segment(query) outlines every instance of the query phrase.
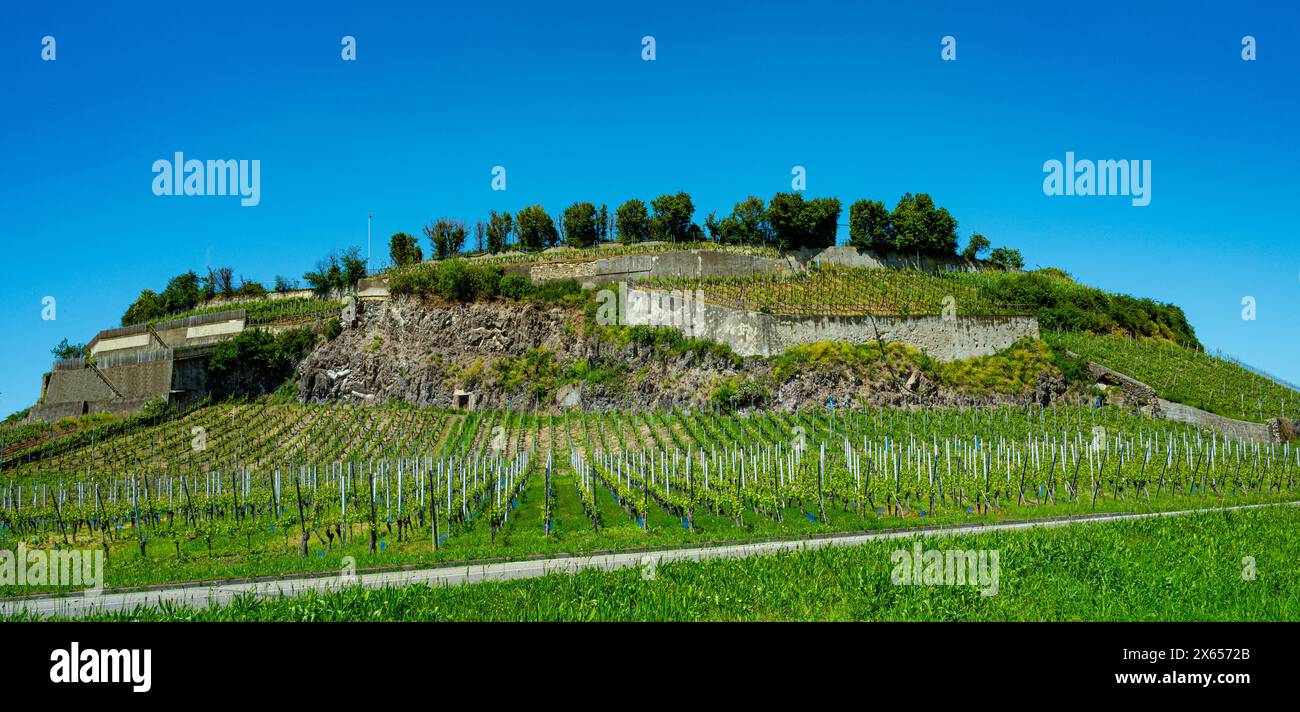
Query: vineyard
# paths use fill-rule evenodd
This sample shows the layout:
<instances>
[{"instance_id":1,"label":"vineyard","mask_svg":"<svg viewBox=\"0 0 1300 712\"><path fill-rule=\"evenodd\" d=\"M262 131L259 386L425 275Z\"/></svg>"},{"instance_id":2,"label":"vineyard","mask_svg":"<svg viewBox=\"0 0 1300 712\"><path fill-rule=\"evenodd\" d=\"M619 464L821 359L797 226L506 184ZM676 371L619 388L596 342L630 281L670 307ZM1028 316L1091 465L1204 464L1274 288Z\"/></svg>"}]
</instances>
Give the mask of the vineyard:
<instances>
[{"instance_id":1,"label":"vineyard","mask_svg":"<svg viewBox=\"0 0 1300 712\"><path fill-rule=\"evenodd\" d=\"M236 310L245 310L248 326L263 325L280 325L300 323L338 316L343 306L341 302L304 297L293 297L278 299L266 299L202 307L168 316L156 322L171 321L190 317Z\"/></svg>"},{"instance_id":2,"label":"vineyard","mask_svg":"<svg viewBox=\"0 0 1300 712\"><path fill-rule=\"evenodd\" d=\"M659 289L699 290L706 301L733 308L784 314L907 316L937 315L970 316L1006 316L1032 313L1029 307L1004 303L989 297L978 283L959 275L887 268L857 268L828 265L793 275L762 275L716 278L656 278L638 281L638 285Z\"/></svg>"},{"instance_id":3,"label":"vineyard","mask_svg":"<svg viewBox=\"0 0 1300 712\"><path fill-rule=\"evenodd\" d=\"M1198 350L1185 348L1167 341L1151 339L1136 340L1121 336L1101 336L1073 333L1054 332L1043 335L1047 341L1148 384L1164 399L1185 404L1235 419L1260 422L1277 416L1294 418L1300 410L1300 393L1233 363Z\"/></svg>"},{"instance_id":4,"label":"vineyard","mask_svg":"<svg viewBox=\"0 0 1300 712\"><path fill-rule=\"evenodd\" d=\"M1291 497L1300 471L1300 454L1288 445L1244 444L1171 422L1137 418L1114 409L1060 408L766 412L744 417L677 411L529 414L506 411L452 412L402 406L364 407L282 404L262 400L211 406L153 424L124 421L43 443L0 463L0 546L97 547L109 553L108 586L331 569L350 554L362 567L656 546L1068 513L1217 505L1222 502L1274 501Z\"/></svg>"},{"instance_id":5,"label":"vineyard","mask_svg":"<svg viewBox=\"0 0 1300 712\"><path fill-rule=\"evenodd\" d=\"M711 241L691 242L651 242L626 244L616 242L604 243L594 247L582 248L568 246L553 248L540 252L513 251L496 254L484 254L468 257L467 260L475 264L535 264L582 261L630 255L644 255L691 250L703 250L780 259L780 253L775 247L755 245L729 245Z\"/></svg>"}]
</instances>

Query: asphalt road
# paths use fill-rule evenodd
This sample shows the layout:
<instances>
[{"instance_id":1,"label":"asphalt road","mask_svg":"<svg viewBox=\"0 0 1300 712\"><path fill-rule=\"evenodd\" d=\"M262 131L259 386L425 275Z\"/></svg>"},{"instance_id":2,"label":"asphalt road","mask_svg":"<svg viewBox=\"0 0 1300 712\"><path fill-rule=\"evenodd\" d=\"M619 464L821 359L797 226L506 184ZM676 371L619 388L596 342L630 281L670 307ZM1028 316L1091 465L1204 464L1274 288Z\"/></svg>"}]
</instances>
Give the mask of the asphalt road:
<instances>
[{"instance_id":1,"label":"asphalt road","mask_svg":"<svg viewBox=\"0 0 1300 712\"><path fill-rule=\"evenodd\" d=\"M574 573L588 569L609 570L630 567L650 567L673 561L747 557L786 551L810 550L830 546L852 546L880 540L904 539L919 535L932 537L1133 520L1207 512L1244 510L1278 506L1298 506L1299 502L1136 514L1132 513L1072 516L992 524L978 524L829 536L811 539L789 540L639 552L565 557L360 574L351 577L339 574L210 585L187 585L138 591L36 597L0 600L0 616L7 617L24 610L46 616L76 617L99 611L130 611L142 606L157 606L164 603L200 608L225 604L240 596L276 597L337 590L357 585L374 588L420 585L439 586L540 577L555 573Z\"/></svg>"}]
</instances>

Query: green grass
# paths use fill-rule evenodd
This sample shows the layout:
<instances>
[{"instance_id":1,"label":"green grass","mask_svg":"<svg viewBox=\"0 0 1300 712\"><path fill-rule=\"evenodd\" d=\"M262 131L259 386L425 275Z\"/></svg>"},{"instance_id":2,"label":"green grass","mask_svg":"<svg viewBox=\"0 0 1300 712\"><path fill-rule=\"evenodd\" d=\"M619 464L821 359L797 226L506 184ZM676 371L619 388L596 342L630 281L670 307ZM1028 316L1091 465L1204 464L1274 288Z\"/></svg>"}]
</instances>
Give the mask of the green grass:
<instances>
[{"instance_id":1,"label":"green grass","mask_svg":"<svg viewBox=\"0 0 1300 712\"><path fill-rule=\"evenodd\" d=\"M1150 385L1162 398L1203 409L1230 418L1259 422L1278 416L1294 418L1300 415L1300 393L1231 363L1200 351L1184 348L1163 339L1146 339L1136 340L1121 336L1105 336L1055 332L1043 335L1047 341Z\"/></svg>"},{"instance_id":2,"label":"green grass","mask_svg":"<svg viewBox=\"0 0 1300 712\"><path fill-rule=\"evenodd\" d=\"M892 583L893 552L914 546L909 539L740 559L669 563L660 567L652 580L644 580L640 569L551 575L537 579L436 588L421 586L375 590L362 589L269 600L246 598L216 609L167 608L91 616L100 620L228 621L834 621L1284 621L1300 619L1300 565L1293 554L1300 545L1300 509L1288 506L1238 512L1219 512L1112 523L922 539L924 549L997 550L999 563L997 594L985 596L974 586L905 586ZM1252 556L1255 574L1248 578L1242 561Z\"/></svg>"}]
</instances>

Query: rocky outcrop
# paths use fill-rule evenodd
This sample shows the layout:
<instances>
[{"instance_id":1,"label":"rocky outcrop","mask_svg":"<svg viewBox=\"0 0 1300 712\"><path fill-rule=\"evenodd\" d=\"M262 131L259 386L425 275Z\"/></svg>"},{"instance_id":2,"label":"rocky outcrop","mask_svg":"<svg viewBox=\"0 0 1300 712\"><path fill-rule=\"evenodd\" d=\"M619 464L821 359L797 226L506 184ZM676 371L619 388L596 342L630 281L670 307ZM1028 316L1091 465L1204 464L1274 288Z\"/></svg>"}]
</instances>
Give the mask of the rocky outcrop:
<instances>
[{"instance_id":1,"label":"rocky outcrop","mask_svg":"<svg viewBox=\"0 0 1300 712\"><path fill-rule=\"evenodd\" d=\"M1033 392L971 397L933 381L919 370L882 376L845 366L810 369L774 382L772 363L765 359L738 359L722 349L678 349L651 341L609 339L588 331L581 308L541 307L523 302L479 302L468 304L429 304L407 296L384 302L356 302L344 313L342 334L318 347L299 367L298 395L303 401L407 402L423 406L493 408L581 408L586 410L710 407L710 398L720 383L749 383L764 395L765 406L791 409L833 402L838 405L971 405L1051 403L1066 390L1058 375L1043 374Z\"/></svg>"}]
</instances>

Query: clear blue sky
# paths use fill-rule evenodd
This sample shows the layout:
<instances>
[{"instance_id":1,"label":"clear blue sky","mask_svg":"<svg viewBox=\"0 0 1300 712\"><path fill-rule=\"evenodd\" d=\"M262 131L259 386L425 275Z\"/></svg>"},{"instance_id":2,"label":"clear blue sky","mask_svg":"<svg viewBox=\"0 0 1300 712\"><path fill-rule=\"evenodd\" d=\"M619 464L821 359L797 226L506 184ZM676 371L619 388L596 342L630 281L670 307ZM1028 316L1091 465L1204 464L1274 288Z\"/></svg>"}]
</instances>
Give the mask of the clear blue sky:
<instances>
[{"instance_id":1,"label":"clear blue sky","mask_svg":"<svg viewBox=\"0 0 1300 712\"><path fill-rule=\"evenodd\" d=\"M695 197L698 220L745 197L788 190L792 165L807 167L809 196L895 200L905 191L928 192L958 218L963 241L974 230L1023 251L1029 265L1061 266L1089 285L1180 304L1205 344L1300 383L1300 266L1296 233L1297 9L1293 3L770 3L565 3L279 3L13 3L0 21L0 90L6 100L0 142L5 270L0 289L5 344L0 411L8 413L34 402L51 347L64 335L79 342L112 325L143 287L159 290L175 272L227 265L249 278L298 277L328 251L366 241L366 211L373 211L376 255L392 231L412 232L442 214L472 220L541 201L552 212L578 199L610 204L684 189ZM242 208L236 199L154 197L151 164L177 151L190 157L261 160L261 204ZM1067 152L1094 159L1150 159L1152 163L1152 204L1138 209L1125 198L1045 197L1042 164ZM508 191L489 190L493 165L507 167ZM340 37L357 37L358 61L342 62ZM958 61L940 61L941 37L956 36ZM1258 61L1241 61L1241 36L1257 37ZM642 36L657 38L657 61L641 61ZM57 321L41 320L42 296L57 297ZM41 37L56 37L57 61L41 61ZM1258 299L1258 320L1242 321L1241 299Z\"/></svg>"}]
</instances>

